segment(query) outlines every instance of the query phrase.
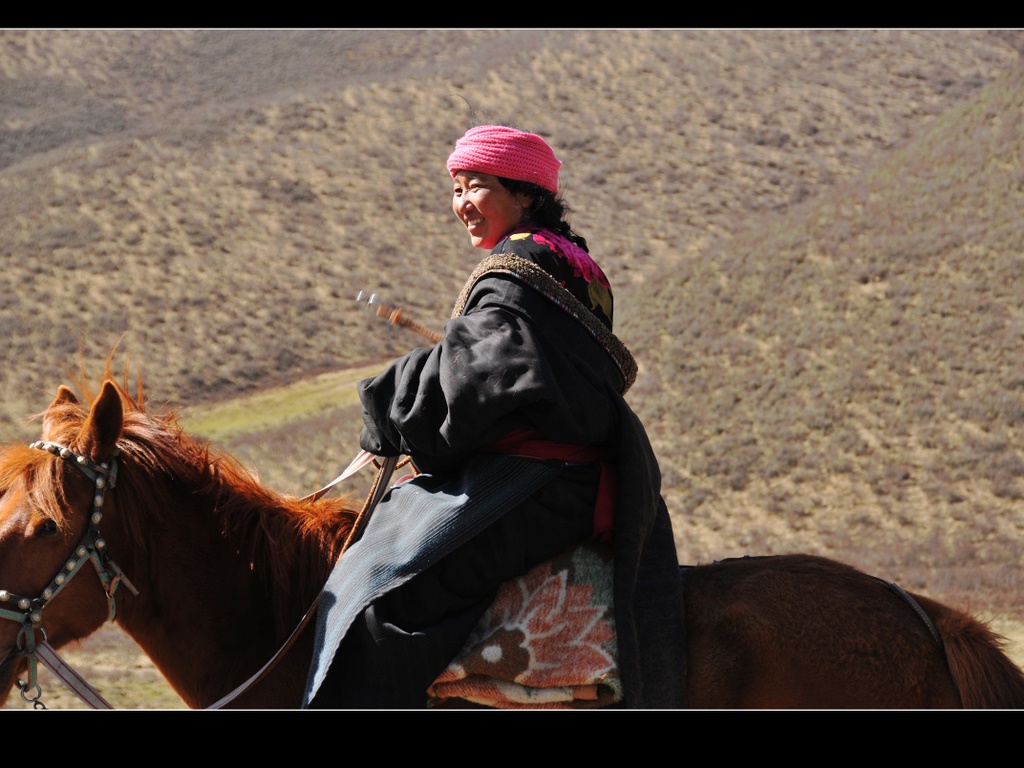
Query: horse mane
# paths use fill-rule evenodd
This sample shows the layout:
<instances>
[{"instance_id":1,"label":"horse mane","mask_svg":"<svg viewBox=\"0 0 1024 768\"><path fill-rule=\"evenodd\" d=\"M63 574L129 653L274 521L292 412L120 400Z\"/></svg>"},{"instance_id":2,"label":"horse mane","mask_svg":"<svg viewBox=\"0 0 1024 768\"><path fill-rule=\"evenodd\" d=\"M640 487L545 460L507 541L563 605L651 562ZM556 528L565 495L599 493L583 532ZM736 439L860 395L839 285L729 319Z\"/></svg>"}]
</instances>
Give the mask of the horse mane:
<instances>
[{"instance_id":1,"label":"horse mane","mask_svg":"<svg viewBox=\"0 0 1024 768\"><path fill-rule=\"evenodd\" d=\"M251 571L264 579L276 601L274 613L279 622L293 622L297 596L317 594L326 580L354 520L357 509L348 499L336 498L307 501L275 492L263 486L255 475L229 454L212 450L208 442L192 438L179 426L177 409L155 414L146 408L140 379L136 398L129 395L126 385L113 380L123 404L123 429L117 442L119 467L116 489L118 507L131 548L143 556L134 558L137 563L152 562L146 555L154 526L164 525L169 489L178 488L193 508L209 508L221 533L249 564ZM30 488L36 507L65 530L68 525L65 473L79 473L52 454L21 445L11 445L0 455L0 494L20 481ZM90 409L78 403L58 403L43 413L51 429L45 438L73 449ZM141 520L143 512L156 519Z\"/></svg>"}]
</instances>

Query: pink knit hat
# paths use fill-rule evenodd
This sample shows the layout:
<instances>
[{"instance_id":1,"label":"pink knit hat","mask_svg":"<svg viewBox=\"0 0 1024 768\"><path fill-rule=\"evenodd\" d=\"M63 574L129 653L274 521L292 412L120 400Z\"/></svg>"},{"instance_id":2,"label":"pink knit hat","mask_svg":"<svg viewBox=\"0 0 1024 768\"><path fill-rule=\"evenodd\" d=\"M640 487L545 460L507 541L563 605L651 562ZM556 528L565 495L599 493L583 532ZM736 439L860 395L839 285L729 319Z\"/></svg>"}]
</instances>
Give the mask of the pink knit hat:
<instances>
[{"instance_id":1,"label":"pink knit hat","mask_svg":"<svg viewBox=\"0 0 1024 768\"><path fill-rule=\"evenodd\" d=\"M552 149L540 136L504 126L487 125L470 128L457 142L454 150L447 160L447 168L453 179L458 171L476 171L514 180L531 182L557 195L558 188L558 171L561 163L555 156Z\"/></svg>"}]
</instances>

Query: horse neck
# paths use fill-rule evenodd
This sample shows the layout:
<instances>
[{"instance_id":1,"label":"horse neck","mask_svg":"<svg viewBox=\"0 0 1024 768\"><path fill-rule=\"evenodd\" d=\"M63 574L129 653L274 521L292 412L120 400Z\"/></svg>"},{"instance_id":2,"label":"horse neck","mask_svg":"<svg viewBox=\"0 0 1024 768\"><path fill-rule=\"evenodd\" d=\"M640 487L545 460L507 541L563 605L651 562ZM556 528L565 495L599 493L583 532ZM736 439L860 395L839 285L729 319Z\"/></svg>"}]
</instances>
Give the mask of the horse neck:
<instances>
[{"instance_id":1,"label":"horse neck","mask_svg":"<svg viewBox=\"0 0 1024 768\"><path fill-rule=\"evenodd\" d=\"M141 594L119 601L117 621L152 660L189 707L205 707L224 696L262 667L275 653L309 607L330 572L336 549L337 531L329 531L316 535L303 534L298 528L279 525L281 517L296 507L263 492L270 505L241 515L242 520L228 521L221 510L254 504L252 497L238 500L247 491L221 485L204 494L177 488L168 489L160 510L145 510L151 520L159 513L160 525L150 538L146 557L127 558L122 566ZM305 634L270 677L238 704L250 707L298 706L312 649L311 631ZM111 536L110 548L115 557L134 550L129 541L115 542ZM271 575L271 550L291 561Z\"/></svg>"}]
</instances>

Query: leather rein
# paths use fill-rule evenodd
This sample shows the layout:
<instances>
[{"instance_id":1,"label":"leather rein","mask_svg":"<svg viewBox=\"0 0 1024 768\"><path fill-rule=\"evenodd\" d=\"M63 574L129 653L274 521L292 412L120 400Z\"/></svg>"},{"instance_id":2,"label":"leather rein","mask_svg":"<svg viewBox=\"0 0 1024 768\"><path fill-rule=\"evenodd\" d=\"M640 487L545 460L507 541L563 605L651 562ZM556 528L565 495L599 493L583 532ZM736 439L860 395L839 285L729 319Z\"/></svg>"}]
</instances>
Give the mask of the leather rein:
<instances>
[{"instance_id":1,"label":"leather rein","mask_svg":"<svg viewBox=\"0 0 1024 768\"><path fill-rule=\"evenodd\" d=\"M324 591L320 590L298 624L284 643L274 655L260 670L231 692L205 709L220 709L248 690L266 676L291 648L315 614ZM382 458L377 476L365 502L358 514L338 556L340 558L362 530L371 513L388 489L388 482L399 464L399 456ZM370 463L377 457L362 450L344 471L335 479L310 495L303 497L302 501L314 501L320 498L339 483Z\"/></svg>"},{"instance_id":2,"label":"leather rein","mask_svg":"<svg viewBox=\"0 0 1024 768\"><path fill-rule=\"evenodd\" d=\"M342 473L333 480L301 500L305 502L317 501L341 482L371 463L378 465L378 473L366 499L338 555L339 559L358 537L373 511L388 489L390 479L397 468L409 462L410 458L400 461L398 456L381 458L379 465L374 454L361 450ZM277 664L290 649L315 614L324 591L320 591L298 624L281 647L263 667L240 686L206 709L220 709L262 680ZM365 303L367 307L376 305L376 316L387 320L392 324L408 328L436 343L441 340L442 336L405 317L402 310L381 302L375 293L367 297L365 291L358 291L356 303Z\"/></svg>"}]
</instances>

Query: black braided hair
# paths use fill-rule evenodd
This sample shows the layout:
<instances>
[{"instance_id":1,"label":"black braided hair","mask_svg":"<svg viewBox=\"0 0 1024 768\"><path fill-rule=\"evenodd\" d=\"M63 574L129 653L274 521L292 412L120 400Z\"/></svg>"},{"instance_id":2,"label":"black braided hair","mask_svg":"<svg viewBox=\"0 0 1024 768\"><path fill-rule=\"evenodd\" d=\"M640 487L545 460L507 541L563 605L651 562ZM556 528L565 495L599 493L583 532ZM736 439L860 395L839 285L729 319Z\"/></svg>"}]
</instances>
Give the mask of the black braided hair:
<instances>
[{"instance_id":1,"label":"black braided hair","mask_svg":"<svg viewBox=\"0 0 1024 768\"><path fill-rule=\"evenodd\" d=\"M570 209L561 196L531 182L509 179L502 177L497 177L500 183L511 193L516 195L521 194L531 198L532 202L526 214L526 218L540 226L551 230L570 240L589 253L587 242L583 237L573 231L567 220Z\"/></svg>"}]
</instances>

